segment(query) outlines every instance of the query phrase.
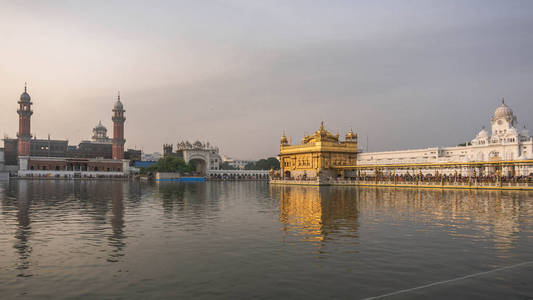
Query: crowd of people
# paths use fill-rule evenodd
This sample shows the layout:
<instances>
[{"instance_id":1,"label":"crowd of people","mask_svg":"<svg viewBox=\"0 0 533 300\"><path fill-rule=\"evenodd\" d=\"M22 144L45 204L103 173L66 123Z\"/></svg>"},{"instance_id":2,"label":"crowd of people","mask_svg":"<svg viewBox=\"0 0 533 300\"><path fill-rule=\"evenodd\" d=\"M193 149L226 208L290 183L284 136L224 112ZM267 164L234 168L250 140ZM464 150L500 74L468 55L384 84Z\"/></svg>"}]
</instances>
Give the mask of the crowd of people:
<instances>
[{"instance_id":1,"label":"crowd of people","mask_svg":"<svg viewBox=\"0 0 533 300\"><path fill-rule=\"evenodd\" d=\"M236 180L268 180L269 176L265 174L265 175L258 174L252 175L229 174L223 174L225 175L217 174L213 174L208 177L209 180L218 180L222 181L227 180L231 181Z\"/></svg>"},{"instance_id":2,"label":"crowd of people","mask_svg":"<svg viewBox=\"0 0 533 300\"><path fill-rule=\"evenodd\" d=\"M492 175L479 175L473 174L469 176L458 174L436 174L438 175L425 174L427 175L419 174L414 175L406 174L400 175L378 175L377 178L373 175L363 175L356 178L350 178L351 180L368 181L385 181L402 183L403 182L421 182L444 183L450 184L459 183L463 184L466 183L510 183L514 182L521 183L533 183L533 176L500 176L496 174Z\"/></svg>"},{"instance_id":3,"label":"crowd of people","mask_svg":"<svg viewBox=\"0 0 533 300\"><path fill-rule=\"evenodd\" d=\"M458 174L429 174L423 175L422 173L416 174L400 174L392 175L378 174L377 177L373 174L365 174L363 173L358 176L342 178L340 175L337 177L327 177L322 179L330 181L339 181L344 180L374 182L407 183L427 183L450 184L475 184L479 183L484 184L507 183L529 183L533 184L533 174L526 176L514 176L510 175L506 176L501 176L497 174L489 175L481 175L473 174L469 176ZM272 178L277 179L301 181L316 181L318 177L311 177L303 175L302 176L277 178Z\"/></svg>"}]
</instances>

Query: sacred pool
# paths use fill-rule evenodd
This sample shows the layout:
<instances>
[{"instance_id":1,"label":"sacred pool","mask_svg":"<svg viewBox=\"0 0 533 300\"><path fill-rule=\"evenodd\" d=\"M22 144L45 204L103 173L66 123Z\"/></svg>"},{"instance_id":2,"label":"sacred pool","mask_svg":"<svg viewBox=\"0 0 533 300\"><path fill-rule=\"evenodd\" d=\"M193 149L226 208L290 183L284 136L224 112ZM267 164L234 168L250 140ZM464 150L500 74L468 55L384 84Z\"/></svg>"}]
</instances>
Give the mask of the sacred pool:
<instances>
[{"instance_id":1,"label":"sacred pool","mask_svg":"<svg viewBox=\"0 0 533 300\"><path fill-rule=\"evenodd\" d=\"M147 183L115 181L13 180L0 182L0 289L3 299L80 298L98 299L165 298L188 299L302 299L363 299L371 297L440 299L471 298L498 299L526 298L533 296L533 191L517 191L391 188L344 186L298 186L270 185L266 182Z\"/></svg>"}]
</instances>

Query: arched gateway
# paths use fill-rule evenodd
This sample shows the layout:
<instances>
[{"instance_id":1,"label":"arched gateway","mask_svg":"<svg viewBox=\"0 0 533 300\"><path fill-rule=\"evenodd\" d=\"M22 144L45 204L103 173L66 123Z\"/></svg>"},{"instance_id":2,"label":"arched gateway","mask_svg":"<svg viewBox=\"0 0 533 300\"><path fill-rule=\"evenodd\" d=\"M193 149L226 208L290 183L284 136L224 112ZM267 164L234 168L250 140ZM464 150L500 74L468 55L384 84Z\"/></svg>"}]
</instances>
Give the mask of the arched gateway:
<instances>
[{"instance_id":1,"label":"arched gateway","mask_svg":"<svg viewBox=\"0 0 533 300\"><path fill-rule=\"evenodd\" d=\"M202 176L207 176L210 170L220 170L221 159L218 148L209 144L209 142L205 143L198 141L191 144L190 142L181 142L177 143L176 152L172 153L172 145L164 145L164 151L165 155L176 155L182 158L187 163L192 164L195 168L195 175Z\"/></svg>"},{"instance_id":2,"label":"arched gateway","mask_svg":"<svg viewBox=\"0 0 533 300\"><path fill-rule=\"evenodd\" d=\"M201 152L191 151L184 151L184 158L185 162L191 164L195 167L195 171L198 175L202 176L206 176L207 174L209 163L209 155L205 153Z\"/></svg>"}]
</instances>

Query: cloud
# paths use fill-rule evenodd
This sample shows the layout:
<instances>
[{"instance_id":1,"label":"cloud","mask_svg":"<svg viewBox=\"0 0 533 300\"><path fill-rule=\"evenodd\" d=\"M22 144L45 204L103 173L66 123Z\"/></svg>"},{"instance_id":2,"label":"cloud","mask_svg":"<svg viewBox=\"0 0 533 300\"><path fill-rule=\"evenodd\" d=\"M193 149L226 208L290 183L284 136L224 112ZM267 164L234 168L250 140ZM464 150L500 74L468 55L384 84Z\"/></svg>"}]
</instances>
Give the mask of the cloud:
<instances>
[{"instance_id":1,"label":"cloud","mask_svg":"<svg viewBox=\"0 0 533 300\"><path fill-rule=\"evenodd\" d=\"M0 56L10 58L0 63L0 77L7 86L0 89L2 104L8 109L1 113L0 126L12 135L16 132L16 101L25 78L30 78L32 95L37 99L34 127L37 132L51 131L53 137L67 136L73 142L88 138L92 127L101 119L110 127L110 111L117 89L121 89L127 113L126 130L128 147L138 146L148 151L161 151L162 144L184 139L208 140L219 147L224 154L244 159L277 155L279 137L284 129L296 142L303 134L315 131L322 119L332 131L342 134L352 128L360 134L363 145L368 135L371 150L380 150L457 144L471 138L482 125L486 125L501 96L505 96L523 123L531 124L531 117L525 112L532 111L531 93L533 37L531 31L533 20L525 7L502 6L499 2L491 2L480 8L473 5L457 7L457 3L430 5L423 2L407 5L390 4L388 11L372 3L353 5L349 2L328 6L324 3L299 6L297 1L286 4L249 4L239 1L223 2L210 5L196 4L177 11L171 2L161 8L150 8L137 19L133 19L145 6L139 2L123 10L102 12L97 5L82 9L67 8L67 18L61 21L52 20L44 36L30 32L44 23L39 19L17 29L4 29L9 35L9 47L0 50ZM64 16L62 9L45 7L39 12L46 16ZM32 39L35 49L16 46ZM23 32L31 37L24 40L18 32ZM63 31L64 24L72 25Z\"/></svg>"}]
</instances>

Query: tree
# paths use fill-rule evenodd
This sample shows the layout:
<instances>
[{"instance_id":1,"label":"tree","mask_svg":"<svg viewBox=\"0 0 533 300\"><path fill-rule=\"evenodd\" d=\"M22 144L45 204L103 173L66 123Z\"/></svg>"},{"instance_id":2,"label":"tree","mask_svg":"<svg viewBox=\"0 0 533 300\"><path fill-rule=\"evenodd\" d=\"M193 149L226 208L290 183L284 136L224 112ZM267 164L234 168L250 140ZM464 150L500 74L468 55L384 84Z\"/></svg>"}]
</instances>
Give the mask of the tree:
<instances>
[{"instance_id":1,"label":"tree","mask_svg":"<svg viewBox=\"0 0 533 300\"><path fill-rule=\"evenodd\" d=\"M273 157L270 157L266 159L261 159L257 161L249 163L243 168L246 170L269 170L273 168L275 170L279 170L280 168L280 164L277 158Z\"/></svg>"},{"instance_id":2,"label":"tree","mask_svg":"<svg viewBox=\"0 0 533 300\"><path fill-rule=\"evenodd\" d=\"M191 164L187 164L183 159L175 156L166 156L168 157L160 158L157 163L149 167L145 168L141 173L152 172L163 172L184 173L188 173L194 171L195 167Z\"/></svg>"},{"instance_id":3,"label":"tree","mask_svg":"<svg viewBox=\"0 0 533 300\"><path fill-rule=\"evenodd\" d=\"M231 166L228 162L224 162L220 165L220 169L223 170L237 170L237 167Z\"/></svg>"}]
</instances>

